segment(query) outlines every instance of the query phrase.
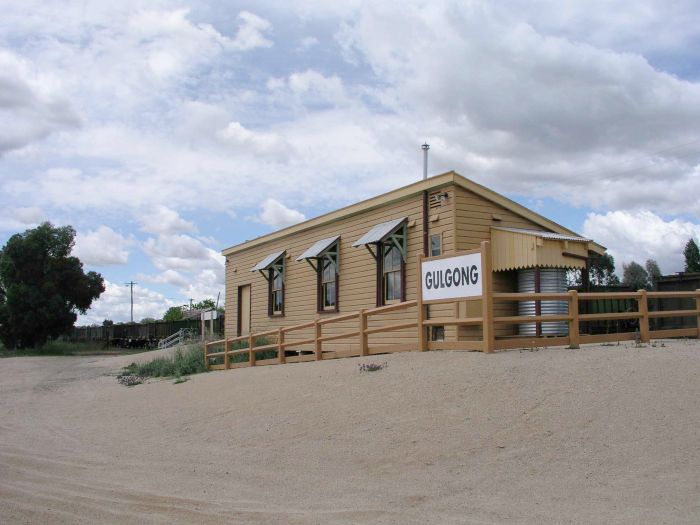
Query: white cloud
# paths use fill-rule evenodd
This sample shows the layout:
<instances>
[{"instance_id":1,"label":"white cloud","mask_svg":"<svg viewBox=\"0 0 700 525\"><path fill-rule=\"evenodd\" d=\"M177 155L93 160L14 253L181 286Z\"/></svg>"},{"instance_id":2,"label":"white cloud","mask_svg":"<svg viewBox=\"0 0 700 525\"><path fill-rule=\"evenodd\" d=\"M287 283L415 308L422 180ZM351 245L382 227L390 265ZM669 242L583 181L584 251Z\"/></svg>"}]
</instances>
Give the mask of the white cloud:
<instances>
[{"instance_id":1,"label":"white cloud","mask_svg":"<svg viewBox=\"0 0 700 525\"><path fill-rule=\"evenodd\" d=\"M197 301L208 298L212 298L215 302L220 292L219 302L219 306L224 306L224 278L222 273L212 269L206 269L193 275L190 279L187 286L182 289L183 296L193 298Z\"/></svg>"},{"instance_id":2,"label":"white cloud","mask_svg":"<svg viewBox=\"0 0 700 525\"><path fill-rule=\"evenodd\" d=\"M274 43L265 37L265 33L270 31L272 26L270 22L248 11L243 11L238 14L237 19L239 23L239 27L232 44L233 47L240 50L249 50L260 47L271 47Z\"/></svg>"},{"instance_id":3,"label":"white cloud","mask_svg":"<svg viewBox=\"0 0 700 525\"><path fill-rule=\"evenodd\" d=\"M141 214L141 230L149 233L164 234L173 234L197 231L197 227L192 222L182 219L177 212L163 205L157 205Z\"/></svg>"},{"instance_id":4,"label":"white cloud","mask_svg":"<svg viewBox=\"0 0 700 525\"><path fill-rule=\"evenodd\" d=\"M670 178L698 190L691 154L699 147L671 150L651 158L653 152L697 140L696 122L700 116L700 86L657 70L640 54L620 53L560 36L538 33L528 21L500 7L484 3L457 4L444 1L398 9L395 3L365 4L354 21L346 24L340 40L347 50L369 66L387 87L373 90L383 105L397 113L406 122L421 122L424 135L448 145L446 149L434 147L431 152L443 166L456 168L495 188L530 195L541 194L575 202L587 200L606 207L620 200L613 192L600 191L600 185L618 183L623 187L647 188L646 193L637 192L637 205L665 207L654 200ZM688 197L676 197L678 209L695 205Z\"/></svg>"},{"instance_id":5,"label":"white cloud","mask_svg":"<svg viewBox=\"0 0 700 525\"><path fill-rule=\"evenodd\" d=\"M32 227L36 226L47 219L42 210L37 207L8 207L0 212L0 231L20 232Z\"/></svg>"},{"instance_id":6,"label":"white cloud","mask_svg":"<svg viewBox=\"0 0 700 525\"><path fill-rule=\"evenodd\" d=\"M152 283L159 284L169 284L181 288L185 288L189 286L190 280L181 273L174 270L168 269L156 275L146 275L142 274L137 277L138 279Z\"/></svg>"},{"instance_id":7,"label":"white cloud","mask_svg":"<svg viewBox=\"0 0 700 525\"><path fill-rule=\"evenodd\" d=\"M583 235L607 247L610 254L615 258L617 271L621 275L622 265L633 260L643 265L647 259L655 259L665 274L683 271L684 267L683 249L690 238L700 239L700 224L677 219L667 220L649 211L613 211L603 214L590 213L584 222Z\"/></svg>"},{"instance_id":8,"label":"white cloud","mask_svg":"<svg viewBox=\"0 0 700 525\"><path fill-rule=\"evenodd\" d=\"M134 240L126 237L108 227L103 225L94 230L90 230L84 233L78 232L75 239L75 245L73 249L72 254L80 259L84 264L93 266L124 265L128 263L129 252L128 248L134 244Z\"/></svg>"},{"instance_id":9,"label":"white cloud","mask_svg":"<svg viewBox=\"0 0 700 525\"><path fill-rule=\"evenodd\" d=\"M281 160L290 153L290 148L288 143L278 135L273 133L251 131L242 126L239 122L230 122L225 128L220 130L217 135L223 142L234 147L237 151L244 151L247 153L260 154L277 158Z\"/></svg>"},{"instance_id":10,"label":"white cloud","mask_svg":"<svg viewBox=\"0 0 700 525\"><path fill-rule=\"evenodd\" d=\"M283 228L302 221L306 219L305 215L298 211L287 207L273 198L269 198L264 201L258 220L263 223L276 229Z\"/></svg>"},{"instance_id":11,"label":"white cloud","mask_svg":"<svg viewBox=\"0 0 700 525\"><path fill-rule=\"evenodd\" d=\"M310 36L306 36L300 40L298 46L299 50L303 51L307 51L315 46L319 45L319 41L316 37Z\"/></svg>"},{"instance_id":12,"label":"white cloud","mask_svg":"<svg viewBox=\"0 0 700 525\"><path fill-rule=\"evenodd\" d=\"M80 124L80 120L71 104L62 94L58 80L50 74L38 72L26 61L5 50L0 49L0 156L12 150L21 148L35 141L40 140L55 132L77 128Z\"/></svg>"},{"instance_id":13,"label":"white cloud","mask_svg":"<svg viewBox=\"0 0 700 525\"><path fill-rule=\"evenodd\" d=\"M142 245L144 251L150 258L156 268L163 271L172 270L187 271L191 272L212 269L223 273L224 258L216 251L206 247L199 240L187 235L161 235L157 238L149 238Z\"/></svg>"}]
</instances>

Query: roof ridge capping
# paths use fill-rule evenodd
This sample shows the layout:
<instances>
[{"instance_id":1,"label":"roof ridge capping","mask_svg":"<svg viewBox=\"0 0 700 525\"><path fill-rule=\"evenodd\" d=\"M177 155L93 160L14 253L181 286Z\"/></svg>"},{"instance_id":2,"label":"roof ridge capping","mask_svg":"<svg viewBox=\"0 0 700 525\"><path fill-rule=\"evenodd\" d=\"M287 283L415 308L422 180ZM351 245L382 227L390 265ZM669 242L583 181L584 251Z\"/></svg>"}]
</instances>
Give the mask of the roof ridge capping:
<instances>
[{"instance_id":1,"label":"roof ridge capping","mask_svg":"<svg viewBox=\"0 0 700 525\"><path fill-rule=\"evenodd\" d=\"M453 184L457 185L505 208L543 227L565 235L580 237L575 232L537 213L498 193L459 174L453 170L436 175L384 193L307 220L224 249L221 253L225 256L284 237L291 234L301 232L333 221L342 218L347 217L427 191ZM591 250L601 253L605 253L605 247L591 241Z\"/></svg>"}]
</instances>

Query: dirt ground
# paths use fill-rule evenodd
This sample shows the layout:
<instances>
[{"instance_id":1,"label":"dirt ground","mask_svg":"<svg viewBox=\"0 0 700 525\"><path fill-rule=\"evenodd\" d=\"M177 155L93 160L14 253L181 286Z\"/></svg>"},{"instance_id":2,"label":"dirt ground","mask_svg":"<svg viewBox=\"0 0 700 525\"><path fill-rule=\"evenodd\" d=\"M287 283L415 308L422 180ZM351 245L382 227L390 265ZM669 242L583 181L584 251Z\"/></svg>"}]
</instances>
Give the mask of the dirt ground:
<instances>
[{"instance_id":1,"label":"dirt ground","mask_svg":"<svg viewBox=\"0 0 700 525\"><path fill-rule=\"evenodd\" d=\"M280 524L647 523L700 523L700 344L696 341L665 342L636 349L632 343L569 350L563 348L490 354L454 352L411 353L213 372L196 376L182 384L160 379L129 388L117 384L115 374L136 357L19 357L0 360L0 523L225 523ZM359 362L388 362L388 368L374 373L358 372Z\"/></svg>"}]
</instances>

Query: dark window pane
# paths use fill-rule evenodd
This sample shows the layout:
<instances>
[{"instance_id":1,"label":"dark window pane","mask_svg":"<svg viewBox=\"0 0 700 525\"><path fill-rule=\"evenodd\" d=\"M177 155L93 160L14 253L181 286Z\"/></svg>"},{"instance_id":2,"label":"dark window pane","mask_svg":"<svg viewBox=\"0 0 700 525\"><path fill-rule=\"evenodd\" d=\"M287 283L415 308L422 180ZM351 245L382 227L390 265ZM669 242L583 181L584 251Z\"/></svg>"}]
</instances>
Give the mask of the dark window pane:
<instances>
[{"instance_id":1,"label":"dark window pane","mask_svg":"<svg viewBox=\"0 0 700 525\"><path fill-rule=\"evenodd\" d=\"M324 295L324 307L329 307L331 308L335 306L336 301L335 286L335 282L325 284Z\"/></svg>"},{"instance_id":2,"label":"dark window pane","mask_svg":"<svg viewBox=\"0 0 700 525\"><path fill-rule=\"evenodd\" d=\"M439 235L432 235L431 238L431 256L436 256L441 255L441 236Z\"/></svg>"},{"instance_id":3,"label":"dark window pane","mask_svg":"<svg viewBox=\"0 0 700 525\"><path fill-rule=\"evenodd\" d=\"M386 246L385 249L384 260L384 264L385 270L390 270L392 265L392 254L393 248L390 246Z\"/></svg>"},{"instance_id":4,"label":"dark window pane","mask_svg":"<svg viewBox=\"0 0 700 525\"><path fill-rule=\"evenodd\" d=\"M280 291L277 291L273 292L273 312L277 313L281 313L282 309L282 292Z\"/></svg>"},{"instance_id":5,"label":"dark window pane","mask_svg":"<svg viewBox=\"0 0 700 525\"><path fill-rule=\"evenodd\" d=\"M393 254L393 269L395 270L400 269L401 259L401 253L399 249L395 248L394 247Z\"/></svg>"},{"instance_id":6,"label":"dark window pane","mask_svg":"<svg viewBox=\"0 0 700 525\"><path fill-rule=\"evenodd\" d=\"M394 275L395 282L394 285L394 291L395 299L399 299L400 301L401 295L401 277L400 272L396 272Z\"/></svg>"}]
</instances>

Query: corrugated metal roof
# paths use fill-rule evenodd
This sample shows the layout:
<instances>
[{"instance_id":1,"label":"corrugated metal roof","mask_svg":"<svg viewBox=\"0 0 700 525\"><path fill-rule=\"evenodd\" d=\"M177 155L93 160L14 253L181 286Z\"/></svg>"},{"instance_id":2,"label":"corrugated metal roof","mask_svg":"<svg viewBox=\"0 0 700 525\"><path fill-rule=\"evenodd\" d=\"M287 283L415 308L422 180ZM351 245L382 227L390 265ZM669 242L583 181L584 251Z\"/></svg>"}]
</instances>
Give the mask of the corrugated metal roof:
<instances>
[{"instance_id":1,"label":"corrugated metal roof","mask_svg":"<svg viewBox=\"0 0 700 525\"><path fill-rule=\"evenodd\" d=\"M536 230L504 227L493 227L493 229L510 232L540 237L544 239L560 240L576 242L591 242L593 240L577 236L567 235L552 232Z\"/></svg>"},{"instance_id":2,"label":"corrugated metal roof","mask_svg":"<svg viewBox=\"0 0 700 525\"><path fill-rule=\"evenodd\" d=\"M339 234L338 236L331 237L324 239L320 240L315 243L298 257L296 260L298 261L302 261L306 259L319 257L321 255L340 238Z\"/></svg>"},{"instance_id":3,"label":"corrugated metal roof","mask_svg":"<svg viewBox=\"0 0 700 525\"><path fill-rule=\"evenodd\" d=\"M267 256L262 260L253 268L252 267L251 272L260 271L268 269L274 262L282 256L286 252L283 250L281 251L272 253Z\"/></svg>"},{"instance_id":4,"label":"corrugated metal roof","mask_svg":"<svg viewBox=\"0 0 700 525\"><path fill-rule=\"evenodd\" d=\"M364 245L383 241L387 237L399 226L404 222L408 220L405 217L397 219L376 225L351 246L356 247Z\"/></svg>"}]
</instances>

